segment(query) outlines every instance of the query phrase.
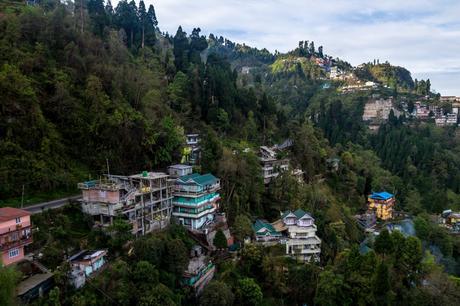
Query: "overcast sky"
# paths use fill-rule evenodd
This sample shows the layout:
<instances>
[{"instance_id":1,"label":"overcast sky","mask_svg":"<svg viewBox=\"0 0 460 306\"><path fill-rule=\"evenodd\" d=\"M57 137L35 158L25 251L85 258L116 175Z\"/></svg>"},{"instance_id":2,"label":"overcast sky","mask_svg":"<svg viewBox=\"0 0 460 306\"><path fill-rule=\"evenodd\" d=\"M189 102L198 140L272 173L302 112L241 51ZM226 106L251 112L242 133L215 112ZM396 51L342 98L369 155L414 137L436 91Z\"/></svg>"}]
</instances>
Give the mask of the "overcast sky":
<instances>
[{"instance_id":1,"label":"overcast sky","mask_svg":"<svg viewBox=\"0 0 460 306\"><path fill-rule=\"evenodd\" d=\"M382 62L387 60L393 64L404 66L412 72L414 78L431 78L432 88L444 95L460 95L460 0L325 0L321 1L303 0L144 0L146 4L154 4L161 30L174 34L180 24L188 34L195 27L200 27L204 34L212 33L226 37L233 41L243 43L260 48L264 47L270 50L288 51L296 47L299 40L314 40L316 46L323 45L325 53L346 60L355 65L378 58Z\"/></svg>"}]
</instances>

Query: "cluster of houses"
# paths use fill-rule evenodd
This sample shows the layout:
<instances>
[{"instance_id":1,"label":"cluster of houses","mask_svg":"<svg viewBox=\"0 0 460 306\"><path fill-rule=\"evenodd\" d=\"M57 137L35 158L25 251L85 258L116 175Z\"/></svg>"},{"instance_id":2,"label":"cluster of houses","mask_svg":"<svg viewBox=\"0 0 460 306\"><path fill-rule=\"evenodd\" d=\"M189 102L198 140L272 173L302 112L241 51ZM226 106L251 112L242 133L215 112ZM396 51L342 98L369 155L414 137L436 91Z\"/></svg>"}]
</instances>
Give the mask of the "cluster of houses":
<instances>
[{"instance_id":1,"label":"cluster of houses","mask_svg":"<svg viewBox=\"0 0 460 306\"><path fill-rule=\"evenodd\" d=\"M436 125L441 127L446 126L456 126L458 123L458 118L460 103L455 100L450 101L445 99L445 97L441 97L440 101L452 103L452 113L445 113L443 109L436 105L432 104L428 105L420 101L415 102L415 107L413 111L410 115L420 120L426 120L434 118Z\"/></svg>"},{"instance_id":2,"label":"cluster of houses","mask_svg":"<svg viewBox=\"0 0 460 306\"><path fill-rule=\"evenodd\" d=\"M286 255L303 262L319 262L321 250L321 240L316 234L317 228L311 215L301 209L294 210L283 213L280 219L272 223L259 219L253 224L253 228L255 235L255 240L260 243L267 244L285 244L286 248Z\"/></svg>"}]
</instances>

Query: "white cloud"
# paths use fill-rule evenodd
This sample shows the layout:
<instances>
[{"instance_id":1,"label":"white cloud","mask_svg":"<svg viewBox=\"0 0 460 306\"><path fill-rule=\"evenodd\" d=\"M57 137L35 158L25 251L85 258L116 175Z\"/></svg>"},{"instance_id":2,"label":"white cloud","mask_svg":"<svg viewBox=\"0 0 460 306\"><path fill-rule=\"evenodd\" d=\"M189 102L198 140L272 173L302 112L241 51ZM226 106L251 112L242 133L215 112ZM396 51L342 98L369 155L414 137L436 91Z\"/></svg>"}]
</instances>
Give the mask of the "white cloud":
<instances>
[{"instance_id":1,"label":"white cloud","mask_svg":"<svg viewBox=\"0 0 460 306\"><path fill-rule=\"evenodd\" d=\"M355 0L333 0L323 1L299 0L145 0L146 4L154 4L161 29L173 35L180 24L189 34L194 27L200 27L205 34L212 33L226 37L233 41L271 50L287 51L296 47L299 40L314 40L316 46L323 45L326 53L346 60L355 65L378 58L382 61L387 60L394 64L407 67L416 77L428 78L433 74L432 87L441 93L460 95L460 9L460 0L413 0L409 1L393 0L377 1Z\"/></svg>"}]
</instances>

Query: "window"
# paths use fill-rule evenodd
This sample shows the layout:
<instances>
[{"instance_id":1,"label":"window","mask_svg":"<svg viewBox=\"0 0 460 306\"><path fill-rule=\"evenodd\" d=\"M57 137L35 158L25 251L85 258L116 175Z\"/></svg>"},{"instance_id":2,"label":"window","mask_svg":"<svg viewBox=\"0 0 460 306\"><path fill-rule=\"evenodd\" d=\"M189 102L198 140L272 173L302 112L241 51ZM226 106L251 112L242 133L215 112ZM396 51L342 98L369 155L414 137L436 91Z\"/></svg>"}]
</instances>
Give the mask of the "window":
<instances>
[{"instance_id":1,"label":"window","mask_svg":"<svg viewBox=\"0 0 460 306\"><path fill-rule=\"evenodd\" d=\"M19 249L13 249L9 251L9 258L13 258L19 256Z\"/></svg>"},{"instance_id":2,"label":"window","mask_svg":"<svg viewBox=\"0 0 460 306\"><path fill-rule=\"evenodd\" d=\"M22 218L18 217L14 220L16 220L16 224L21 223L21 219Z\"/></svg>"}]
</instances>

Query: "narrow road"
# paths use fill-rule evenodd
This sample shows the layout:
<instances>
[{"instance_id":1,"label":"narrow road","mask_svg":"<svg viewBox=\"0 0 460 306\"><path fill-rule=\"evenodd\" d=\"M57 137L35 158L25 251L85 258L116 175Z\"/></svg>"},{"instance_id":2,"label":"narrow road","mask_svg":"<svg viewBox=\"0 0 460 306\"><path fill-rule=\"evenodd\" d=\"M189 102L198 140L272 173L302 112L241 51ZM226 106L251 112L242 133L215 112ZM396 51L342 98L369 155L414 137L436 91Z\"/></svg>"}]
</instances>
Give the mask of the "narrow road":
<instances>
[{"instance_id":1,"label":"narrow road","mask_svg":"<svg viewBox=\"0 0 460 306\"><path fill-rule=\"evenodd\" d=\"M58 208L63 206L69 204L69 201L73 200L73 201L77 200L81 198L81 195L75 195L77 196L72 196L55 200L32 205L22 208L27 211L28 211L33 214L40 213L45 210Z\"/></svg>"}]
</instances>

